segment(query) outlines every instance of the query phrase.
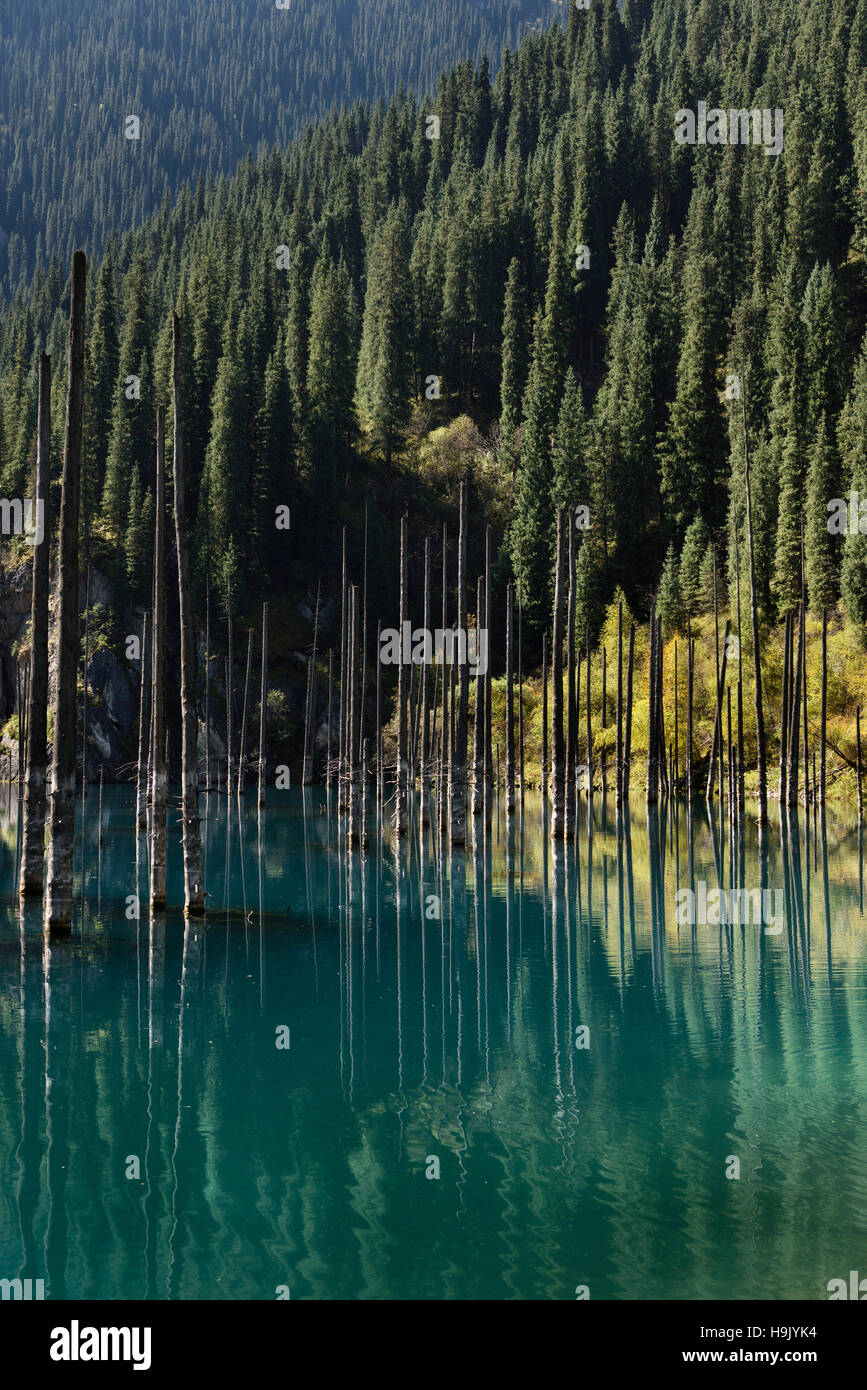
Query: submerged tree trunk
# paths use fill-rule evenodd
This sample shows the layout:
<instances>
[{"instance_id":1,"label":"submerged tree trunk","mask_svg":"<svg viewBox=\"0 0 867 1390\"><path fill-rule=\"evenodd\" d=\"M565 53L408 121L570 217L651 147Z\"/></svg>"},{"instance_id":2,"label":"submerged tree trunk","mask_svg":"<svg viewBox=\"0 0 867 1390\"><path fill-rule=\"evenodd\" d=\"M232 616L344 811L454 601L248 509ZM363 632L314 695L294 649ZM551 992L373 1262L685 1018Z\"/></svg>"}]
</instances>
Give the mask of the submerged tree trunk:
<instances>
[{"instance_id":1,"label":"submerged tree trunk","mask_svg":"<svg viewBox=\"0 0 867 1390\"><path fill-rule=\"evenodd\" d=\"M156 425L156 458L153 643L152 681L152 749L151 826L150 905L152 909L160 909L166 904L166 834L167 812L165 691L166 656L165 651L166 603L165 574L165 472L164 441L165 427L164 406L158 406Z\"/></svg>"},{"instance_id":2,"label":"submerged tree trunk","mask_svg":"<svg viewBox=\"0 0 867 1390\"><path fill-rule=\"evenodd\" d=\"M548 663L547 642L548 638L547 629L543 633L542 664L542 752L541 775L541 790L543 798L547 798L548 790Z\"/></svg>"},{"instance_id":3,"label":"submerged tree trunk","mask_svg":"<svg viewBox=\"0 0 867 1390\"><path fill-rule=\"evenodd\" d=\"M564 835L564 815L565 753L563 721L563 601L564 579L564 507L558 510L555 583L552 641L552 714L553 722L552 745L552 805L550 834L553 839L562 839Z\"/></svg>"},{"instance_id":4,"label":"submerged tree trunk","mask_svg":"<svg viewBox=\"0 0 867 1390\"><path fill-rule=\"evenodd\" d=\"M483 729L484 677L480 654L482 650L482 579L480 575L477 580L476 601L476 674L473 743L472 813L474 817L482 814L484 807L483 784ZM486 643L484 649L487 656Z\"/></svg>"},{"instance_id":5,"label":"submerged tree trunk","mask_svg":"<svg viewBox=\"0 0 867 1390\"><path fill-rule=\"evenodd\" d=\"M505 742L505 807L507 815L512 813L515 805L514 722L513 602L513 588L511 582L507 585L506 622L506 719Z\"/></svg>"},{"instance_id":6,"label":"submerged tree trunk","mask_svg":"<svg viewBox=\"0 0 867 1390\"><path fill-rule=\"evenodd\" d=\"M492 709L492 680L490 647L491 641L491 529L489 525L486 529L485 552L485 581L484 588L485 620L487 628L486 667L484 682L484 749L483 753L484 765L483 771L484 791L484 816L486 828L490 828L492 823L493 797Z\"/></svg>"},{"instance_id":7,"label":"submerged tree trunk","mask_svg":"<svg viewBox=\"0 0 867 1390\"><path fill-rule=\"evenodd\" d=\"M318 625L321 590L321 579L318 583L314 620L313 646L309 674L305 715L304 749L302 773L302 785L310 785L313 781L313 767L316 699L317 695L317 681L316 668L318 637Z\"/></svg>"},{"instance_id":8,"label":"submerged tree trunk","mask_svg":"<svg viewBox=\"0 0 867 1390\"><path fill-rule=\"evenodd\" d=\"M151 686L148 677L151 667L148 661L149 649L149 612L145 611L142 622L140 699L136 796L136 831L147 829L147 782L148 758L145 751L150 743L150 713L149 698Z\"/></svg>"},{"instance_id":9,"label":"submerged tree trunk","mask_svg":"<svg viewBox=\"0 0 867 1390\"><path fill-rule=\"evenodd\" d=\"M185 901L185 912L198 915L204 911L204 893L198 797L198 720L195 683L196 669L196 647L190 584L190 559L186 520L186 497L182 427L180 340L180 325L177 313L172 313L173 348L172 369L173 412L173 463L175 538L177 555L180 637L180 669L182 793L182 831Z\"/></svg>"},{"instance_id":10,"label":"submerged tree trunk","mask_svg":"<svg viewBox=\"0 0 867 1390\"><path fill-rule=\"evenodd\" d=\"M45 793L47 746L48 657L50 525L48 510L50 494L50 448L51 428L50 405L51 364L49 356L41 351L39 362L36 477L36 509L37 525L41 521L42 540L34 547L32 575L30 677L28 697L25 791L24 795L20 889L21 897L41 896L43 889L45 849Z\"/></svg>"},{"instance_id":11,"label":"submerged tree trunk","mask_svg":"<svg viewBox=\"0 0 867 1390\"><path fill-rule=\"evenodd\" d=\"M399 605L400 663L398 669L398 727L397 778L394 819L394 830L397 835L406 835L408 826L408 781L407 744L408 734L407 687L404 645L404 623L408 617L408 517L405 512L401 519L400 534L400 600Z\"/></svg>"},{"instance_id":12,"label":"submerged tree trunk","mask_svg":"<svg viewBox=\"0 0 867 1390\"><path fill-rule=\"evenodd\" d=\"M265 802L266 721L267 717L267 682L268 660L268 601L263 603L262 622L262 660L261 671L258 769L258 806L264 806ZM329 659L329 671L331 675L331 653ZM331 712L329 703L329 721Z\"/></svg>"},{"instance_id":13,"label":"submerged tree trunk","mask_svg":"<svg viewBox=\"0 0 867 1390\"><path fill-rule=\"evenodd\" d=\"M84 376L84 328L86 281L86 258L81 250L73 256L68 361L68 378L58 564L57 669L49 828L50 836L44 922L50 932L64 934L72 930L72 884L74 845L77 677L79 648L79 559L78 552Z\"/></svg>"},{"instance_id":14,"label":"submerged tree trunk","mask_svg":"<svg viewBox=\"0 0 867 1390\"><path fill-rule=\"evenodd\" d=\"M464 845L466 840L468 713L469 674L468 663L468 652L465 648L461 656L461 641L467 642L466 619L467 506L467 486L465 478L460 484L457 571L457 639L456 643L458 666L456 676L457 684L455 716L455 732L451 764L451 780L450 835L453 845Z\"/></svg>"},{"instance_id":15,"label":"submerged tree trunk","mask_svg":"<svg viewBox=\"0 0 867 1390\"><path fill-rule=\"evenodd\" d=\"M424 827L430 824L431 751L430 696L427 662L424 664L421 675L421 756L420 779L420 825ZM430 631L431 571L431 543L429 536L425 538L424 555L423 614L423 626L426 633Z\"/></svg>"},{"instance_id":16,"label":"submerged tree trunk","mask_svg":"<svg viewBox=\"0 0 867 1390\"><path fill-rule=\"evenodd\" d=\"M578 713L576 684L577 680L575 642L576 628L575 528L569 518L566 648L566 735L564 830L566 838L574 836L577 804L576 783L577 748L578 737L577 720Z\"/></svg>"},{"instance_id":17,"label":"submerged tree trunk","mask_svg":"<svg viewBox=\"0 0 867 1390\"><path fill-rule=\"evenodd\" d=\"M245 672L245 679L240 732L237 777L236 787L238 796L242 796L245 788L248 708L252 666L252 652L253 636L251 628L248 632L248 647Z\"/></svg>"}]
</instances>

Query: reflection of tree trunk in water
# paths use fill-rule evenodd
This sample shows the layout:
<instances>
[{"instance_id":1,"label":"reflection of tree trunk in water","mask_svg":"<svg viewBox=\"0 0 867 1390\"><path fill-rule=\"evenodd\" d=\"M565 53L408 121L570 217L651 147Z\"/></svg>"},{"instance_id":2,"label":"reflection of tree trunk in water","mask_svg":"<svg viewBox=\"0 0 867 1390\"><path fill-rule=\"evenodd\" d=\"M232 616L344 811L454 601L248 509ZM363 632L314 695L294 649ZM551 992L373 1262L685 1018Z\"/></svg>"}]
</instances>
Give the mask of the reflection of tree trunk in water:
<instances>
[{"instance_id":1,"label":"reflection of tree trunk in water","mask_svg":"<svg viewBox=\"0 0 867 1390\"><path fill-rule=\"evenodd\" d=\"M157 1245L159 1233L159 1219L162 1206L161 1183L161 1086L156 1067L163 1048L165 968L165 918L150 912L149 917L148 999L148 1025L147 1120L146 1143L143 1167L146 1186L144 1201L145 1225L145 1299L157 1298ZM151 1158L152 1142L157 1148L156 1163Z\"/></svg>"},{"instance_id":2,"label":"reflection of tree trunk in water","mask_svg":"<svg viewBox=\"0 0 867 1390\"><path fill-rule=\"evenodd\" d=\"M20 1074L21 1120L20 1137L15 1156L18 1172L16 1191L16 1205L23 1260L16 1276L22 1279L37 1279L44 1276L33 1227L42 1189L42 1144L40 1136L41 1098L45 1091L45 1053L42 1034L43 1022L40 1005L43 988L42 972L43 960L42 941L26 930L27 920L23 909L20 920L20 1004L21 1038ZM50 1297L53 1291L48 1287L45 1294Z\"/></svg>"},{"instance_id":3,"label":"reflection of tree trunk in water","mask_svg":"<svg viewBox=\"0 0 867 1390\"><path fill-rule=\"evenodd\" d=\"M44 1251L46 1294L52 1300L66 1299L67 1231L66 1186L69 1169L70 1065L70 1040L75 1033L71 1004L78 963L63 945L58 946L45 938L43 959L45 1039L45 1075L46 1175L48 1206Z\"/></svg>"},{"instance_id":4,"label":"reflection of tree trunk in water","mask_svg":"<svg viewBox=\"0 0 867 1390\"><path fill-rule=\"evenodd\" d=\"M191 1015L197 1001L201 959L202 928L188 919L185 923L180 985L178 1033L177 1094L176 1118L171 1159L172 1190L171 1205L172 1227L168 1239L169 1259L166 1283L166 1298L177 1299L182 1282L181 1269L175 1239L180 1220L178 1196L179 1189L178 1162L182 1138L182 1124L184 1112L184 1064L187 1053L194 1051L190 1041ZM183 1251L183 1241L178 1248Z\"/></svg>"}]
</instances>

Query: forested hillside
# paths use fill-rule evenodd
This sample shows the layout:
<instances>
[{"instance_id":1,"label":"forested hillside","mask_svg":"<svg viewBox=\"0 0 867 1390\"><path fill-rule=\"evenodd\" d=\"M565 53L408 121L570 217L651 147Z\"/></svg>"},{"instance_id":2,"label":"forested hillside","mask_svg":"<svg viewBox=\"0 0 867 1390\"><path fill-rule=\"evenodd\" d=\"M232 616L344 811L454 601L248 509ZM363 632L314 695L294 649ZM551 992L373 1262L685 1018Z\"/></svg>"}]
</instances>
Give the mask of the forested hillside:
<instances>
[{"instance_id":1,"label":"forested hillside","mask_svg":"<svg viewBox=\"0 0 867 1390\"><path fill-rule=\"evenodd\" d=\"M224 5L199 5L190 0L139 0L130 6L104 0L69 5L57 0L4 0L0 22L0 299L55 252L66 264L74 247L100 251L110 232L136 226L187 178L232 173L245 153L285 143L311 120L356 99L388 98L402 87L419 92L434 87L441 69L468 56L479 62L486 53L495 71L504 43L514 47L528 27L567 13L566 0L276 0L236 0ZM139 119L137 138L128 138L127 118Z\"/></svg>"},{"instance_id":2,"label":"forested hillside","mask_svg":"<svg viewBox=\"0 0 867 1390\"><path fill-rule=\"evenodd\" d=\"M867 177L867 0L771 0L754 7L739 0L624 0L599 0L508 55L493 82L486 67L465 63L443 75L426 102L401 94L385 108L358 104L212 187L189 189L89 270L84 517L92 555L147 600L153 503L155 404L170 403L170 308L176 305L184 328L187 455L198 593L231 577L240 602L306 583L338 560L343 522L358 554L365 496L370 500L372 566L394 587L396 530L381 518L409 501L413 549L469 471L473 536L491 519L517 581L530 657L549 618L555 509L559 501L590 509L578 552L578 634L588 637L619 584L634 612L645 614L658 589L667 630L708 604L709 542L716 542L722 584L749 594L743 447L750 452L756 585L763 617L773 621L798 601L803 579L811 609L834 604L867 631L867 535L828 531L827 502L856 488L867 499L867 229L863 191ZM64 279L55 270L5 318L0 346L0 485L5 496L25 495L34 462L36 353L46 340L56 362L54 427L60 445L66 308ZM677 111L703 103L783 112L784 147L677 143ZM274 525L278 506L291 507L291 532Z\"/></svg>"}]
</instances>

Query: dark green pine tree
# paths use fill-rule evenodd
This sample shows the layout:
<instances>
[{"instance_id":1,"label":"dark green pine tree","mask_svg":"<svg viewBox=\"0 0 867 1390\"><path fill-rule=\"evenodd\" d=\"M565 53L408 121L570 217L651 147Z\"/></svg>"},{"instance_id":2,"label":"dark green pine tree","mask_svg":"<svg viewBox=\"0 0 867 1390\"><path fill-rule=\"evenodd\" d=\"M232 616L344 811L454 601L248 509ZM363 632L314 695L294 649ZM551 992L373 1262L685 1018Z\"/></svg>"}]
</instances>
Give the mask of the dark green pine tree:
<instances>
[{"instance_id":1,"label":"dark green pine tree","mask_svg":"<svg viewBox=\"0 0 867 1390\"><path fill-rule=\"evenodd\" d=\"M669 545L661 576L656 605L658 616L662 619L663 635L666 640L684 627L685 607L681 586L677 559L673 541Z\"/></svg>"},{"instance_id":2,"label":"dark green pine tree","mask_svg":"<svg viewBox=\"0 0 867 1390\"><path fill-rule=\"evenodd\" d=\"M806 384L806 422L811 438L815 438L821 416L826 414L829 424L835 423L843 402L846 362L847 358L842 307L831 268L828 264L821 267L817 265L810 276L804 294L802 317L804 328Z\"/></svg>"},{"instance_id":3,"label":"dark green pine tree","mask_svg":"<svg viewBox=\"0 0 867 1390\"><path fill-rule=\"evenodd\" d=\"M528 333L526 295L519 260L513 257L508 268L503 320L502 345L501 405L500 423L502 439L507 446L521 422L523 397L526 388L528 367L527 340Z\"/></svg>"},{"instance_id":4,"label":"dark green pine tree","mask_svg":"<svg viewBox=\"0 0 867 1390\"><path fill-rule=\"evenodd\" d=\"M713 304L715 293L712 286L713 268L710 256L698 257L685 276L684 305L684 329L677 373L677 390L671 406L668 429L659 445L662 497L667 521L675 538L681 538L690 519L700 510L712 525L719 521L719 484L726 456L724 423L719 400L718 362L719 336L715 334Z\"/></svg>"},{"instance_id":5,"label":"dark green pine tree","mask_svg":"<svg viewBox=\"0 0 867 1390\"><path fill-rule=\"evenodd\" d=\"M130 483L128 502L128 519L124 541L124 569L131 596L136 599L147 599L153 551L153 533L148 527L153 525L153 497L149 491L146 500L142 495L141 481L137 469L134 469Z\"/></svg>"},{"instance_id":6,"label":"dark green pine tree","mask_svg":"<svg viewBox=\"0 0 867 1390\"><path fill-rule=\"evenodd\" d=\"M356 426L354 402L354 367L357 350L357 315L353 288L344 264L335 265L324 247L315 267L312 284L307 385L310 437L308 481L316 501L325 508L333 505L339 469L346 465Z\"/></svg>"},{"instance_id":7,"label":"dark green pine tree","mask_svg":"<svg viewBox=\"0 0 867 1390\"><path fill-rule=\"evenodd\" d=\"M29 361L29 335L22 327L16 335L12 362L4 380L0 394L0 422L4 427L0 433L0 483L6 496L25 495L29 456L36 427L36 413Z\"/></svg>"},{"instance_id":8,"label":"dark green pine tree","mask_svg":"<svg viewBox=\"0 0 867 1390\"><path fill-rule=\"evenodd\" d=\"M241 355L234 313L230 312L223 340L223 351L217 373L212 402L212 418L197 523L197 555L207 558L212 583L220 593L224 592L227 579L232 579L234 593L238 596L243 538L239 533L239 520L245 517L249 503L248 490L248 444L246 402L247 381L245 365Z\"/></svg>"},{"instance_id":9,"label":"dark green pine tree","mask_svg":"<svg viewBox=\"0 0 867 1390\"><path fill-rule=\"evenodd\" d=\"M834 438L828 427L824 413L820 419L818 431L810 452L806 492L807 503L804 542L806 584L810 607L818 611L832 604L835 597L839 542L828 530L828 504L840 492L840 476Z\"/></svg>"},{"instance_id":10,"label":"dark green pine tree","mask_svg":"<svg viewBox=\"0 0 867 1390\"><path fill-rule=\"evenodd\" d=\"M393 204L374 236L369 253L363 325L357 375L357 401L362 422L370 429L388 464L401 442L403 430L409 419L411 406L412 364L411 338L413 319L413 307L409 276L409 234L406 210L403 205Z\"/></svg>"},{"instance_id":11,"label":"dark green pine tree","mask_svg":"<svg viewBox=\"0 0 867 1390\"><path fill-rule=\"evenodd\" d=\"M704 610L706 602L706 596L703 578L705 563L710 543L710 533L704 520L699 513L695 517L686 530L678 568L680 589L685 611L690 617Z\"/></svg>"},{"instance_id":12,"label":"dark green pine tree","mask_svg":"<svg viewBox=\"0 0 867 1390\"><path fill-rule=\"evenodd\" d=\"M154 407L151 366L152 339L150 270L144 255L138 255L125 277L118 371L113 393L111 434L107 456L102 501L102 518L108 536L119 544L125 533L128 519L127 502L131 478L136 467L144 492L151 485L155 475L154 444Z\"/></svg>"},{"instance_id":13,"label":"dark green pine tree","mask_svg":"<svg viewBox=\"0 0 867 1390\"><path fill-rule=\"evenodd\" d=\"M552 564L552 534L554 526L552 442L556 419L556 403L552 393L550 376L545 366L544 323L541 314L536 315L534 354L525 399L525 419L515 489L513 517L510 535L510 556L524 618L530 632L536 633L548 619Z\"/></svg>"},{"instance_id":14,"label":"dark green pine tree","mask_svg":"<svg viewBox=\"0 0 867 1390\"><path fill-rule=\"evenodd\" d=\"M589 639L592 643L599 628L603 613L602 594L601 550L591 531L582 539L577 552L575 578L576 644L579 649L585 648Z\"/></svg>"},{"instance_id":15,"label":"dark green pine tree","mask_svg":"<svg viewBox=\"0 0 867 1390\"><path fill-rule=\"evenodd\" d=\"M582 390L571 367L567 371L563 396L560 407L555 434L552 458L553 470L553 496L555 508L562 504L570 508L574 515L574 508L580 505L590 506L590 500L585 452L587 447L587 420L583 405Z\"/></svg>"},{"instance_id":16,"label":"dark green pine tree","mask_svg":"<svg viewBox=\"0 0 867 1390\"><path fill-rule=\"evenodd\" d=\"M286 544L287 528L276 523L287 519L285 513L278 514L277 507L288 507L290 528L292 511L296 503L295 450L296 442L284 336L280 332L265 368L262 398L256 428L251 517L251 551L258 557L264 583L274 583L285 568L288 557Z\"/></svg>"},{"instance_id":17,"label":"dark green pine tree","mask_svg":"<svg viewBox=\"0 0 867 1390\"><path fill-rule=\"evenodd\" d=\"M83 518L94 518L102 498L110 432L115 399L114 394L118 378L119 355L113 262L109 253L101 265L92 311L89 316L86 351L81 508Z\"/></svg>"},{"instance_id":18,"label":"dark green pine tree","mask_svg":"<svg viewBox=\"0 0 867 1390\"><path fill-rule=\"evenodd\" d=\"M290 224L288 242L280 244L288 246L290 259L288 271L279 272L288 275L288 289L289 307L286 340L287 364L295 418L302 421L306 416L306 381L310 287L314 258L310 243L311 229L309 208L303 188L299 183Z\"/></svg>"},{"instance_id":19,"label":"dark green pine tree","mask_svg":"<svg viewBox=\"0 0 867 1390\"><path fill-rule=\"evenodd\" d=\"M867 337L865 337L855 371L853 384L840 418L838 436L843 476L849 479L850 494L847 498L847 507L852 502L851 493L855 493L854 501L859 510L858 518L850 516L844 542L841 572L841 593L849 618L857 626L863 644L867 647Z\"/></svg>"},{"instance_id":20,"label":"dark green pine tree","mask_svg":"<svg viewBox=\"0 0 867 1390\"><path fill-rule=\"evenodd\" d=\"M796 352L790 382L788 430L783 447L779 483L779 504L776 539L774 586L778 611L781 615L798 604L801 593L801 539L804 514L807 461L807 441L804 413L805 390L800 354Z\"/></svg>"}]
</instances>

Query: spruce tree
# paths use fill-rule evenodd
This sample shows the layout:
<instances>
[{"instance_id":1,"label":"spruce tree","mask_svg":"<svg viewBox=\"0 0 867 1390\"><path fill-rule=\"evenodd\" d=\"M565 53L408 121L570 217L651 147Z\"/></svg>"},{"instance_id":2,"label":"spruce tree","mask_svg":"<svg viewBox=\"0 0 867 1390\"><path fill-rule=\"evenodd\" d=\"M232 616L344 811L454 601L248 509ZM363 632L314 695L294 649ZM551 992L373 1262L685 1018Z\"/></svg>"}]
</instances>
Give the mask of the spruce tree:
<instances>
[{"instance_id":1,"label":"spruce tree","mask_svg":"<svg viewBox=\"0 0 867 1390\"><path fill-rule=\"evenodd\" d=\"M811 448L806 493L806 519L804 540L806 585L810 607L819 612L834 601L838 543L828 530L828 503L840 493L839 470L834 439L824 413L820 420L817 436Z\"/></svg>"},{"instance_id":2,"label":"spruce tree","mask_svg":"<svg viewBox=\"0 0 867 1390\"><path fill-rule=\"evenodd\" d=\"M867 337L865 337L856 367L853 386L841 415L838 435L843 475L849 479L849 495L846 499L848 508L852 500L851 493L855 494L854 501L859 510L858 519L849 516L843 547L841 575L842 597L850 619L856 626L863 643L867 648L867 504L867 483Z\"/></svg>"},{"instance_id":3,"label":"spruce tree","mask_svg":"<svg viewBox=\"0 0 867 1390\"><path fill-rule=\"evenodd\" d=\"M406 211L402 205L392 204L375 235L369 253L363 325L357 377L357 398L362 421L372 430L374 438L383 451L387 466L401 441L403 428L409 420L412 371L411 339L413 310L409 278L409 234Z\"/></svg>"}]
</instances>

